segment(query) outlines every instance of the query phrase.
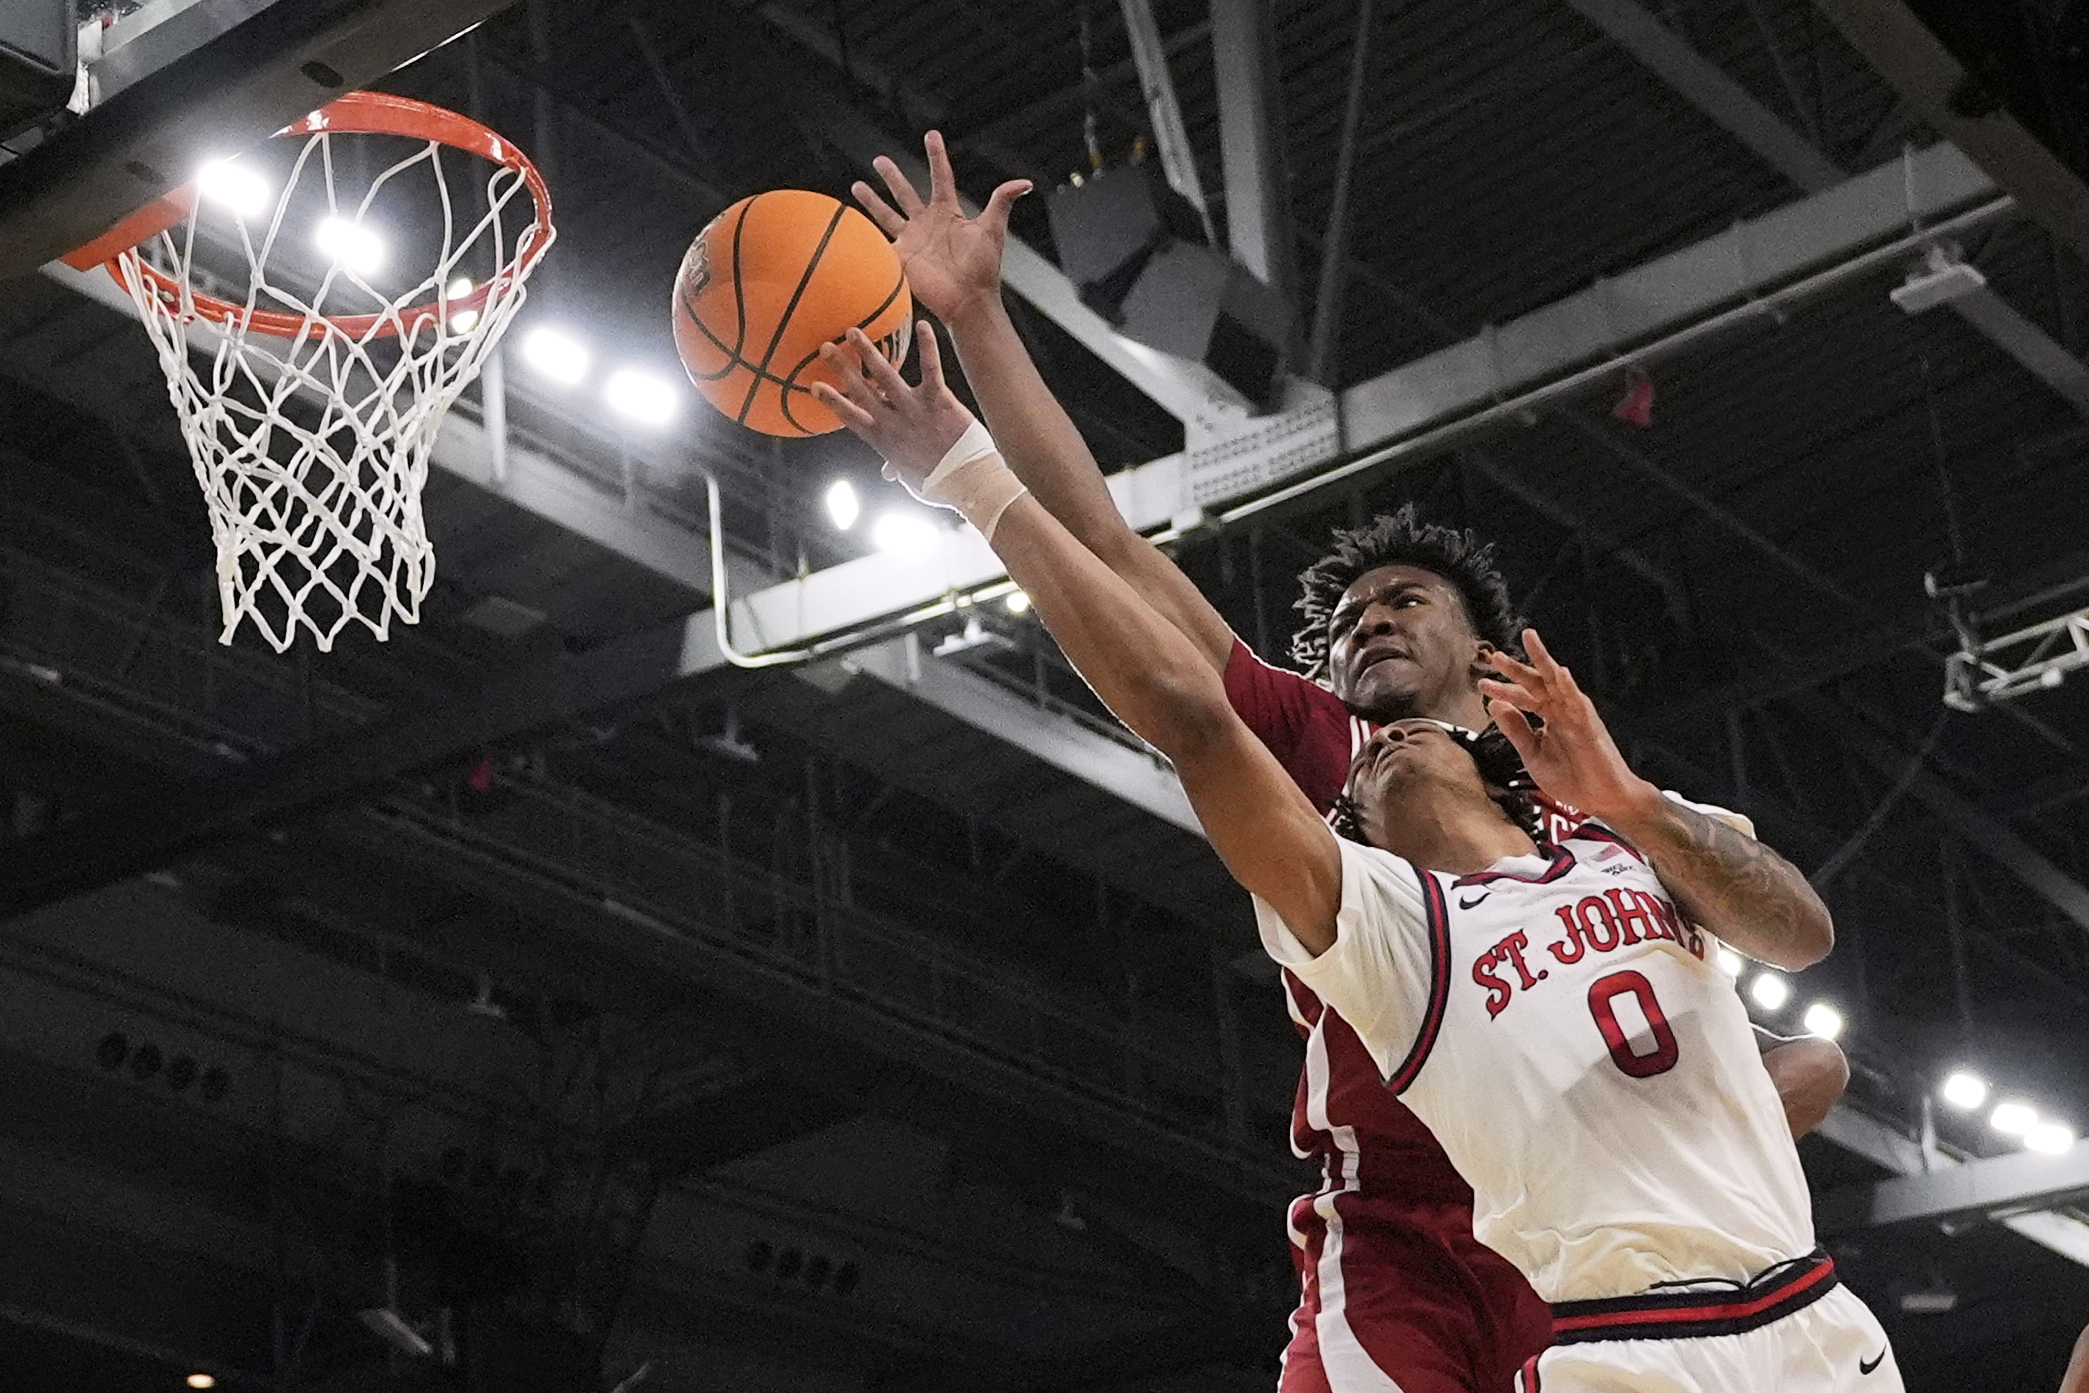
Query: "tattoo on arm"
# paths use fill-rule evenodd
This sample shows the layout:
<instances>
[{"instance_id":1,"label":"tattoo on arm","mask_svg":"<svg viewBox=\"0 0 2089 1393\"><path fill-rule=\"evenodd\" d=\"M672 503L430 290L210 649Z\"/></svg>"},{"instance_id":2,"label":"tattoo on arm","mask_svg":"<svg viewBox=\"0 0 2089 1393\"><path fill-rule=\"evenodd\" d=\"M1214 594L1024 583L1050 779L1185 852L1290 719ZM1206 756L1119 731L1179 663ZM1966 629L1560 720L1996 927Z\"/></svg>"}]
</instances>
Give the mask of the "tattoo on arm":
<instances>
[{"instance_id":1,"label":"tattoo on arm","mask_svg":"<svg viewBox=\"0 0 2089 1393\"><path fill-rule=\"evenodd\" d=\"M1695 922L1752 957L1781 966L1803 967L1825 955L1832 943L1832 922L1825 906L1797 868L1774 851L1719 820L1665 798L1661 807L1626 835L1644 853L1670 893Z\"/></svg>"}]
</instances>

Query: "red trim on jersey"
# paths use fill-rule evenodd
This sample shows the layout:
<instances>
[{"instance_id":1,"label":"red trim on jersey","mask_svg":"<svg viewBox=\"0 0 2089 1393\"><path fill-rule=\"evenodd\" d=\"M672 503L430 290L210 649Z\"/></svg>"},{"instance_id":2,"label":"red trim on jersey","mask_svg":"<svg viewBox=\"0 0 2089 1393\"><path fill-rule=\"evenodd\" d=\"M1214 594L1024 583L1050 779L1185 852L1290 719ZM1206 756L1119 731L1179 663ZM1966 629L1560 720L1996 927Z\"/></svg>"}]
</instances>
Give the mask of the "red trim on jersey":
<instances>
[{"instance_id":1,"label":"red trim on jersey","mask_svg":"<svg viewBox=\"0 0 2089 1393\"><path fill-rule=\"evenodd\" d=\"M1732 1293L1674 1292L1554 1304L1553 1336L1559 1345L1610 1340L1687 1338L1744 1333L1771 1323L1808 1306L1839 1285L1834 1262L1823 1250L1773 1269Z\"/></svg>"},{"instance_id":2,"label":"red trim on jersey","mask_svg":"<svg viewBox=\"0 0 2089 1393\"><path fill-rule=\"evenodd\" d=\"M1416 868L1423 892L1428 926L1431 960L1429 999L1422 1024L1405 1059L1385 1081L1386 1087L1396 1094L1404 1092L1422 1068L1440 1033L1447 1007L1450 989L1450 950L1448 909L1442 888L1433 873Z\"/></svg>"},{"instance_id":3,"label":"red trim on jersey","mask_svg":"<svg viewBox=\"0 0 2089 1393\"><path fill-rule=\"evenodd\" d=\"M1532 1355L1524 1363L1521 1370L1521 1380L1520 1393L1540 1393L1539 1355Z\"/></svg>"},{"instance_id":4,"label":"red trim on jersey","mask_svg":"<svg viewBox=\"0 0 2089 1393\"><path fill-rule=\"evenodd\" d=\"M1548 884L1562 877L1575 863L1572 854L1563 847L1555 846L1550 851L1550 863L1545 871L1535 876L1530 876L1509 872L1484 871L1460 877L1453 881L1454 888L1488 883L1501 880L1510 880L1533 884ZM1584 835L1580 830L1573 834L1578 837Z\"/></svg>"}]
</instances>

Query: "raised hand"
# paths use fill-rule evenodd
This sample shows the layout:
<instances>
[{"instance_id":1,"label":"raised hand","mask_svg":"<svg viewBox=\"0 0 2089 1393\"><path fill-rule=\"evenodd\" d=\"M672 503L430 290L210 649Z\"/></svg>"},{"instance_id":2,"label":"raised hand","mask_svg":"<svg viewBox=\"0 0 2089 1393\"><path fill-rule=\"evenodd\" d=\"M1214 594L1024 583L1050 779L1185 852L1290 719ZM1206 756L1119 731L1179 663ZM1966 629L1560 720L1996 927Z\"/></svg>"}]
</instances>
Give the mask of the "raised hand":
<instances>
[{"instance_id":1,"label":"raised hand","mask_svg":"<svg viewBox=\"0 0 2089 1393\"><path fill-rule=\"evenodd\" d=\"M921 384L911 386L860 329L850 328L845 344L824 344L820 355L843 383L840 391L824 383L815 383L811 390L852 432L876 449L885 460L884 477L897 480L919 499L925 478L976 419L948 388L943 375L937 336L924 320L915 327L921 367Z\"/></svg>"},{"instance_id":2,"label":"raised hand","mask_svg":"<svg viewBox=\"0 0 2089 1393\"><path fill-rule=\"evenodd\" d=\"M1499 676L1482 679L1478 685L1490 715L1521 756L1527 771L1548 796L1608 822L1633 816L1661 797L1656 789L1630 769L1595 708L1567 668L1554 659L1535 630L1526 629L1522 637L1532 661L1527 664L1497 650L1489 656ZM1532 725L1533 714L1543 725Z\"/></svg>"},{"instance_id":3,"label":"raised hand","mask_svg":"<svg viewBox=\"0 0 2089 1393\"><path fill-rule=\"evenodd\" d=\"M881 155L872 163L892 197L889 203L864 181L854 182L851 192L893 241L915 299L926 309L948 322L998 297L1002 257L1011 204L1033 187L1028 180L1009 181L996 188L977 218L968 216L959 202L956 183L941 133L930 131L923 140L932 179L926 202L893 160Z\"/></svg>"}]
</instances>

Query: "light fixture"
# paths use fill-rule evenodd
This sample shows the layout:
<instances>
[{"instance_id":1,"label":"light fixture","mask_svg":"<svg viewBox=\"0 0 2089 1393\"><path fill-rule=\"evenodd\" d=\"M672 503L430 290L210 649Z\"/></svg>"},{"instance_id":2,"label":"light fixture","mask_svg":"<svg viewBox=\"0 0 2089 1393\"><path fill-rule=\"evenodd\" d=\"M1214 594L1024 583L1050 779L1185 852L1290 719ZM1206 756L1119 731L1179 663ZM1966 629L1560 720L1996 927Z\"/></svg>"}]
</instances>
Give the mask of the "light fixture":
<instances>
[{"instance_id":1,"label":"light fixture","mask_svg":"<svg viewBox=\"0 0 2089 1393\"><path fill-rule=\"evenodd\" d=\"M1774 1011L1783 1007L1790 998L1791 990L1787 981L1776 973L1765 971L1755 977L1750 986L1750 995L1757 1005L1766 1010Z\"/></svg>"},{"instance_id":2,"label":"light fixture","mask_svg":"<svg viewBox=\"0 0 2089 1393\"><path fill-rule=\"evenodd\" d=\"M469 333L479 323L480 311L472 308L465 308L452 312L449 322L451 331L457 333ZM460 276L451 281L445 291L445 300L453 302L470 295L476 287L470 277Z\"/></svg>"},{"instance_id":3,"label":"light fixture","mask_svg":"<svg viewBox=\"0 0 2089 1393\"><path fill-rule=\"evenodd\" d=\"M2073 1129L2063 1124L2044 1122L2031 1127L2024 1137L2024 1144L2028 1149L2047 1154L2063 1154L2072 1148L2076 1139Z\"/></svg>"},{"instance_id":4,"label":"light fixture","mask_svg":"<svg viewBox=\"0 0 2089 1393\"><path fill-rule=\"evenodd\" d=\"M2011 1136L2025 1137L2039 1124L2035 1109L2023 1101L2012 1100L1999 1103L1990 1115L1990 1125L1997 1131Z\"/></svg>"},{"instance_id":5,"label":"light fixture","mask_svg":"<svg viewBox=\"0 0 2089 1393\"><path fill-rule=\"evenodd\" d=\"M1802 1025L1809 1034L1831 1041L1839 1036L1845 1024L1844 1019L1838 1011L1824 1003L1816 1002L1808 1007L1803 1017Z\"/></svg>"},{"instance_id":6,"label":"light fixture","mask_svg":"<svg viewBox=\"0 0 2089 1393\"><path fill-rule=\"evenodd\" d=\"M1948 1076L1941 1089L1944 1100L1956 1108L1967 1110L1978 1108L1985 1102L1989 1092L1989 1087L1985 1080L1967 1070L1957 1070Z\"/></svg>"},{"instance_id":7,"label":"light fixture","mask_svg":"<svg viewBox=\"0 0 2089 1393\"><path fill-rule=\"evenodd\" d=\"M1890 292L1890 299L1909 315L1921 313L1983 289L1988 281L1976 268L1962 261L1957 247L1931 246L1922 264L1910 270L1905 283Z\"/></svg>"},{"instance_id":8,"label":"light fixture","mask_svg":"<svg viewBox=\"0 0 2089 1393\"><path fill-rule=\"evenodd\" d=\"M315 244L331 261L354 274L366 277L373 274L382 266L385 256L384 240L366 224L338 216L329 216L320 222L314 234Z\"/></svg>"},{"instance_id":9,"label":"light fixture","mask_svg":"<svg viewBox=\"0 0 2089 1393\"><path fill-rule=\"evenodd\" d=\"M611 374L604 386L605 399L614 411L633 422L654 427L664 426L674 418L678 405L677 396L672 386L662 378L636 369L620 368Z\"/></svg>"},{"instance_id":10,"label":"light fixture","mask_svg":"<svg viewBox=\"0 0 2089 1393\"><path fill-rule=\"evenodd\" d=\"M846 479L838 479L830 485L823 496L826 509L832 523L839 530L848 532L855 524L861 515L861 505L859 497L851 482Z\"/></svg>"},{"instance_id":11,"label":"light fixture","mask_svg":"<svg viewBox=\"0 0 2089 1393\"><path fill-rule=\"evenodd\" d=\"M191 1372L184 1381L189 1388L203 1390L212 1389L217 1385L214 1376L206 1372Z\"/></svg>"},{"instance_id":12,"label":"light fixture","mask_svg":"<svg viewBox=\"0 0 2089 1393\"><path fill-rule=\"evenodd\" d=\"M880 550L905 555L918 555L935 548L941 529L919 512L893 511L881 515L874 524L871 535L873 543Z\"/></svg>"},{"instance_id":13,"label":"light fixture","mask_svg":"<svg viewBox=\"0 0 2089 1393\"><path fill-rule=\"evenodd\" d=\"M1717 967L1731 977L1738 978L1744 969L1746 961L1741 954L1721 944L1717 950L1716 959Z\"/></svg>"},{"instance_id":14,"label":"light fixture","mask_svg":"<svg viewBox=\"0 0 2089 1393\"><path fill-rule=\"evenodd\" d=\"M555 382L565 385L575 385L586 377L590 364L590 356L585 346L575 339L557 330L541 327L531 331L523 340L521 346L524 360L536 371Z\"/></svg>"},{"instance_id":15,"label":"light fixture","mask_svg":"<svg viewBox=\"0 0 2089 1393\"><path fill-rule=\"evenodd\" d=\"M257 218L267 210L274 191L268 180L260 173L231 159L222 159L205 164L197 173L196 184L200 193L207 199L226 208L241 218Z\"/></svg>"},{"instance_id":16,"label":"light fixture","mask_svg":"<svg viewBox=\"0 0 2089 1393\"><path fill-rule=\"evenodd\" d=\"M1031 600L1025 591L1019 589L1010 592L1004 599L1004 605L1008 612L1015 615L1021 615L1027 613L1031 607Z\"/></svg>"}]
</instances>

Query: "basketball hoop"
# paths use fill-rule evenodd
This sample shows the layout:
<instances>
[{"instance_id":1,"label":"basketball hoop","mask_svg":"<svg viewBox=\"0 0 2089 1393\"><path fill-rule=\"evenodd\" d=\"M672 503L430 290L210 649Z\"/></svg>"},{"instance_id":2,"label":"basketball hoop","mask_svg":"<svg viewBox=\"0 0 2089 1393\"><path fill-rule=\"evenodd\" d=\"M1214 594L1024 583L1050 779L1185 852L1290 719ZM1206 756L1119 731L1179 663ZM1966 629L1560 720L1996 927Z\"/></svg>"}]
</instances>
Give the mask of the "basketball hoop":
<instances>
[{"instance_id":1,"label":"basketball hoop","mask_svg":"<svg viewBox=\"0 0 2089 1393\"><path fill-rule=\"evenodd\" d=\"M525 282L554 238L549 193L537 169L510 142L474 120L409 98L355 91L276 134L302 138L269 211L264 177L243 173L249 206L212 222L210 189L187 184L65 259L82 270L103 262L133 300L154 342L210 510L226 645L246 617L280 653L303 626L325 652L351 619L386 640L392 619L414 624L435 572L420 501L439 424L523 303ZM435 249L424 268L383 276L370 255L378 209L409 223ZM364 178L357 152L333 145L340 136L392 137L381 171ZM483 181L456 179L449 150L493 164ZM307 223L317 236L302 242L293 234Z\"/></svg>"}]
</instances>

